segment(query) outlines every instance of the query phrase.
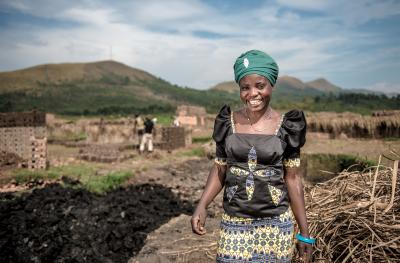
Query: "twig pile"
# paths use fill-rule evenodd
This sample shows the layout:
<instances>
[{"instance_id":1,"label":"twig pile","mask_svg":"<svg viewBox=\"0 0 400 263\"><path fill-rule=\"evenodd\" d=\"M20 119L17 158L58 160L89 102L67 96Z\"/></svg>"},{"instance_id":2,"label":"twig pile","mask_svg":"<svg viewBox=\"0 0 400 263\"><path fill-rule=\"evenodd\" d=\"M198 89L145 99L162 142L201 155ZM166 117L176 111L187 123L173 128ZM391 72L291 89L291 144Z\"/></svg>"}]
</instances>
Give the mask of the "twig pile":
<instances>
[{"instance_id":1,"label":"twig pile","mask_svg":"<svg viewBox=\"0 0 400 263\"><path fill-rule=\"evenodd\" d=\"M400 262L400 190L399 161L396 160L393 168L380 166L372 167L362 172L350 172L344 171L336 177L326 182L317 185L310 189L307 211L310 224L310 231L317 237L317 243L314 255L314 262Z\"/></svg>"}]
</instances>

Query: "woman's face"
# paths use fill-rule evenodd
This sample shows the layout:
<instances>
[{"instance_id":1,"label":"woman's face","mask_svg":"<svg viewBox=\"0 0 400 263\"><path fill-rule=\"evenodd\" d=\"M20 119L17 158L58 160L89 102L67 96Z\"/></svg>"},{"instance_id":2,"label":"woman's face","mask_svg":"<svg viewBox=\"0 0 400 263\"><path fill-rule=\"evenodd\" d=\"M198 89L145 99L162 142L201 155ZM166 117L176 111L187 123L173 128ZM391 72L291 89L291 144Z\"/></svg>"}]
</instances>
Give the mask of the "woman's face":
<instances>
[{"instance_id":1,"label":"woman's face","mask_svg":"<svg viewBox=\"0 0 400 263\"><path fill-rule=\"evenodd\" d=\"M272 91L272 87L268 79L263 76L256 74L249 74L244 77L239 81L240 93L240 97L242 101L250 111L256 112L261 110L268 106L270 102Z\"/></svg>"}]
</instances>

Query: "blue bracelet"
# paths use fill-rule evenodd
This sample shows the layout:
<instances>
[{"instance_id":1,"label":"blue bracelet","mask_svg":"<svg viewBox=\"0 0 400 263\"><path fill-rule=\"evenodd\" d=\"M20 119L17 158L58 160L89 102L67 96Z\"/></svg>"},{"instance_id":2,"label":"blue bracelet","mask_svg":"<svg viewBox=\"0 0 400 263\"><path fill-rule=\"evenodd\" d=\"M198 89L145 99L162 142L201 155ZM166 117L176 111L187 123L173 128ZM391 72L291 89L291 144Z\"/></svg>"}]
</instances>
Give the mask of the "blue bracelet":
<instances>
[{"instance_id":1,"label":"blue bracelet","mask_svg":"<svg viewBox=\"0 0 400 263\"><path fill-rule=\"evenodd\" d=\"M315 244L316 240L317 239L312 238L309 238L303 237L299 232L296 236L296 237L298 240L308 244Z\"/></svg>"}]
</instances>

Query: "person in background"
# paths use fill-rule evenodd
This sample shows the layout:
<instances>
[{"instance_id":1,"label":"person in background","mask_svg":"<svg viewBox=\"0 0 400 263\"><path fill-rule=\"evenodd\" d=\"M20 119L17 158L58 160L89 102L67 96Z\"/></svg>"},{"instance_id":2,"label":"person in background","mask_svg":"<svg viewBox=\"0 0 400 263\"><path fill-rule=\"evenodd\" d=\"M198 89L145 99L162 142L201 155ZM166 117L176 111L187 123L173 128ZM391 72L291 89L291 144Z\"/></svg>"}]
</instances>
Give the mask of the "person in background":
<instances>
[{"instance_id":1,"label":"person in background","mask_svg":"<svg viewBox=\"0 0 400 263\"><path fill-rule=\"evenodd\" d=\"M216 262L261 262L288 263L292 261L294 234L294 220L296 220L300 230L296 235L300 259L309 263L312 253L312 245L316 240L310 237L306 216L302 179L300 173L300 148L305 144L306 124L304 113L298 109L282 114L271 108L272 91L278 76L278 66L273 58L261 51L251 50L238 57L234 65L235 80L239 87L243 107L233 112L226 104L220 111L215 120L213 138L216 143L216 158L210 173L203 193L191 220L192 229L195 234L203 235L207 232L204 227L207 214L207 207L219 192L224 188L223 199L223 212L217 251Z\"/></svg>"},{"instance_id":2,"label":"person in background","mask_svg":"<svg viewBox=\"0 0 400 263\"><path fill-rule=\"evenodd\" d=\"M136 133L138 137L138 144L140 144L142 140L142 137L144 133L144 122L140 114L135 114L134 131L135 135Z\"/></svg>"},{"instance_id":3,"label":"person in background","mask_svg":"<svg viewBox=\"0 0 400 263\"><path fill-rule=\"evenodd\" d=\"M180 124L179 120L177 116L174 116L173 125L175 127L179 127L180 125Z\"/></svg>"},{"instance_id":4,"label":"person in background","mask_svg":"<svg viewBox=\"0 0 400 263\"><path fill-rule=\"evenodd\" d=\"M142 154L144 152L146 144L147 144L147 148L148 152L153 152L153 136L155 132L154 125L155 127L155 124L150 118L146 117L144 123L144 133L142 137L139 149L140 154Z\"/></svg>"}]
</instances>

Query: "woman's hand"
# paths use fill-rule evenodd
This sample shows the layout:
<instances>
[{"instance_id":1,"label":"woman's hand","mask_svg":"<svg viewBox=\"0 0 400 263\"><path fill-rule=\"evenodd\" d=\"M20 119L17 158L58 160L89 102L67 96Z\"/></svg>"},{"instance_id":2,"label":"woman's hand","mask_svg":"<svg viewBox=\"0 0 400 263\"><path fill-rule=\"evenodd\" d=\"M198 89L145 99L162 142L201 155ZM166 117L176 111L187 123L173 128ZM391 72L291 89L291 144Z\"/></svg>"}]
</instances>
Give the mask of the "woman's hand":
<instances>
[{"instance_id":1,"label":"woman's hand","mask_svg":"<svg viewBox=\"0 0 400 263\"><path fill-rule=\"evenodd\" d=\"M192 216L191 221L192 231L197 234L200 235L204 235L206 232L205 228L205 224L207 213L206 209L204 206L198 205L193 215Z\"/></svg>"},{"instance_id":2,"label":"woman's hand","mask_svg":"<svg viewBox=\"0 0 400 263\"><path fill-rule=\"evenodd\" d=\"M193 232L199 235L203 235L207 232L204 227L207 215L207 211L206 210L208 206L219 192L223 189L225 175L226 169L226 165L221 166L221 165L214 163L207 180L206 186L198 205L191 219L191 224Z\"/></svg>"},{"instance_id":3,"label":"woman's hand","mask_svg":"<svg viewBox=\"0 0 400 263\"><path fill-rule=\"evenodd\" d=\"M312 245L301 241L297 241L297 247L299 254L299 259L303 262L311 262L312 255L313 251L313 249Z\"/></svg>"}]
</instances>

